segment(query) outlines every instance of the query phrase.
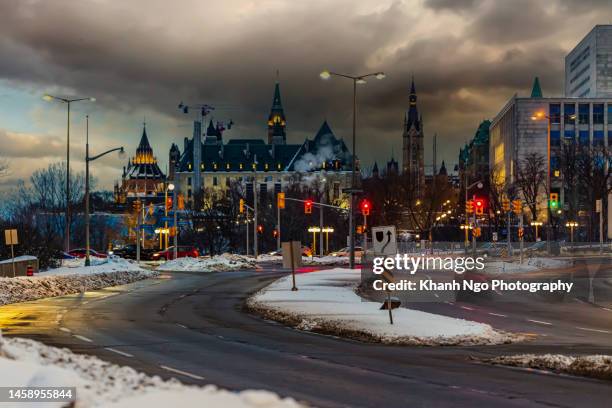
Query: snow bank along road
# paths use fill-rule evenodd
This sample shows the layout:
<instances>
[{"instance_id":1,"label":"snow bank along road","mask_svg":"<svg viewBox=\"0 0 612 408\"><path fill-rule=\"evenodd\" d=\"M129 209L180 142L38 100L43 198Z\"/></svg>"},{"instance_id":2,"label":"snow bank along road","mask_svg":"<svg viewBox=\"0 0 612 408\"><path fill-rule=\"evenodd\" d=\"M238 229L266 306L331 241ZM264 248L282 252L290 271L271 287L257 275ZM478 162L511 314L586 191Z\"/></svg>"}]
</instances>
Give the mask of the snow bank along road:
<instances>
[{"instance_id":1,"label":"snow bank along road","mask_svg":"<svg viewBox=\"0 0 612 408\"><path fill-rule=\"evenodd\" d=\"M481 363L469 357L482 358L520 353L575 353L577 343L581 352L591 354L610 354L610 336L604 333L584 332L565 337L566 328L556 324L566 318L567 311L547 310L546 319L554 324L550 326L522 321L522 328L548 334L528 343L494 346L450 347L409 347L368 344L298 331L245 314L242 310L244 299L285 273L271 267L256 271L203 274L193 273L163 274L157 278L99 291L0 307L0 324L5 334L28 337L81 352L93 354L107 360L166 378L175 377L184 382L199 384L212 383L230 389L266 389L323 407L488 406L505 407L551 406L582 407L587 394L589 407L608 406L612 383L568 376L548 375ZM609 313L574 301L571 306L577 315ZM486 315L493 327L508 318ZM469 304L444 305L468 313ZM484 313L465 317L479 322ZM532 320L545 319L534 311Z\"/></svg>"}]
</instances>

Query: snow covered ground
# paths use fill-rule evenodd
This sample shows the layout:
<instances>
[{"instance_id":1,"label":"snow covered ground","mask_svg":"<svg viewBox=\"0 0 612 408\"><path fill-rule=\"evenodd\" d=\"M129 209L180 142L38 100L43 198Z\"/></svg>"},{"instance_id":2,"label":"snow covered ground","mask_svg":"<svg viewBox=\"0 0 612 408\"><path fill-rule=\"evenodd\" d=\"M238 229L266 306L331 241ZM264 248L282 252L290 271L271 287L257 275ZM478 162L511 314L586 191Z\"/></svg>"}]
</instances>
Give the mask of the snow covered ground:
<instances>
[{"instance_id":1,"label":"snow covered ground","mask_svg":"<svg viewBox=\"0 0 612 408\"><path fill-rule=\"evenodd\" d=\"M249 309L265 317L282 322L299 329L344 336L361 340L387 343L421 345L452 345L497 344L520 340L520 336L494 330L490 325L402 308L393 310L394 325L390 325L387 311L379 309L380 303L363 301L354 290L360 279L360 270L336 268L328 270L296 275L297 291L291 291L291 276L285 277L271 284L248 300L247 305Z\"/></svg>"},{"instance_id":2,"label":"snow covered ground","mask_svg":"<svg viewBox=\"0 0 612 408\"><path fill-rule=\"evenodd\" d=\"M203 257L195 258L187 257L179 258L165 262L156 269L159 271L180 271L203 272L210 272L229 271L255 268L256 263L253 257L225 253L211 258Z\"/></svg>"},{"instance_id":3,"label":"snow covered ground","mask_svg":"<svg viewBox=\"0 0 612 408\"><path fill-rule=\"evenodd\" d=\"M336 257L332 256L312 257L302 256L302 265L307 266L315 266L319 265L332 266L341 266L349 264L349 257L340 256ZM259 255L257 261L260 263L266 262L275 263L282 263L282 255L275 255L263 254ZM356 262L360 262L360 258L356 258Z\"/></svg>"},{"instance_id":4,"label":"snow covered ground","mask_svg":"<svg viewBox=\"0 0 612 408\"><path fill-rule=\"evenodd\" d=\"M510 262L502 261L496 261L486 262L484 272L490 274L495 275L507 273L523 273L537 271L543 269L551 269L568 267L572 265L572 261L568 260L537 257L524 259L521 265L518 260Z\"/></svg>"},{"instance_id":5,"label":"snow covered ground","mask_svg":"<svg viewBox=\"0 0 612 408\"><path fill-rule=\"evenodd\" d=\"M231 392L209 385L202 387L184 385L176 380L165 381L158 377L150 377L129 367L122 367L105 362L95 357L75 354L68 350L51 347L29 339L13 338L4 338L0 337L0 372L11 374L0 376L0 386L23 387L27 386L40 387L77 387L75 408L100 407L124 408L143 407L151 408L175 406L180 407L268 408L287 408L302 406L290 398L283 399L271 392L250 390L239 392ZM51 402L37 405L52 408L66 406L68 404ZM34 406L33 404L19 403L20 407Z\"/></svg>"},{"instance_id":6,"label":"snow covered ground","mask_svg":"<svg viewBox=\"0 0 612 408\"><path fill-rule=\"evenodd\" d=\"M35 300L40 298L60 296L92 290L97 290L107 287L125 284L155 276L157 272L143 270L136 264L120 258L110 258L106 262L96 265L87 267L83 266L84 260L73 261L70 266L65 266L36 274L32 277L0 278L0 305L19 302Z\"/></svg>"},{"instance_id":7,"label":"snow covered ground","mask_svg":"<svg viewBox=\"0 0 612 408\"><path fill-rule=\"evenodd\" d=\"M612 356L604 355L568 356L569 355L551 354L538 355L532 354L519 354L521 355L502 356L493 358L485 361L495 364L505 365L546 370L607 380L612 380Z\"/></svg>"}]
</instances>

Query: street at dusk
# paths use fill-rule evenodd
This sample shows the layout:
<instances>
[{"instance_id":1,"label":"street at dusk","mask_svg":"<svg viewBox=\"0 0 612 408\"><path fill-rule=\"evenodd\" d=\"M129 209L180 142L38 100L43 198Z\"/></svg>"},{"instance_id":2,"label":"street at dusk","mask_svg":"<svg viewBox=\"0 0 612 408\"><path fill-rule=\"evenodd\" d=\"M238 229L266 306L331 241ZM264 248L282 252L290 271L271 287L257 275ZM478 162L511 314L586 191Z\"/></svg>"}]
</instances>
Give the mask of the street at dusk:
<instances>
[{"instance_id":1,"label":"street at dusk","mask_svg":"<svg viewBox=\"0 0 612 408\"><path fill-rule=\"evenodd\" d=\"M230 408L364 407L609 407L612 388L612 27L612 11L607 1L445 0L368 1L358 0L184 2L93 0L79 1L5 0L0 7L0 171L0 407L219 407Z\"/></svg>"}]
</instances>

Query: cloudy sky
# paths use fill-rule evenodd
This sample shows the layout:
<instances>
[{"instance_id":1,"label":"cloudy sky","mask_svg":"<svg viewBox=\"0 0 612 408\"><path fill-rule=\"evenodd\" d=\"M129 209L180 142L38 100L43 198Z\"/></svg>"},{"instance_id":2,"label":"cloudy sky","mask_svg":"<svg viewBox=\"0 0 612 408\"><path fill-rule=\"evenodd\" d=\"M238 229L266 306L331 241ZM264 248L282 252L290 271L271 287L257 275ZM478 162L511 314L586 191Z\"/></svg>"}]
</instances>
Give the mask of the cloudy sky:
<instances>
[{"instance_id":1,"label":"cloudy sky","mask_svg":"<svg viewBox=\"0 0 612 408\"><path fill-rule=\"evenodd\" d=\"M179 0L171 1L151 0L1 0L0 5L0 156L9 160L10 175L0 178L0 189L8 188L37 168L65 158L65 105L42 101L42 94L95 97L97 102L73 105L71 151L75 167L83 168L85 115L90 114L90 135L94 152L124 144L131 156L139 139L144 118L155 153L165 170L169 145L191 135L190 117L178 113L178 101L216 105L214 120L233 120L236 125L224 137L264 138L275 78L279 69L283 102L287 116L289 142L299 143L313 135L326 118L338 136L350 137L352 95L350 83L337 79L322 82L317 75L324 68L353 75L382 70L387 74L386 80L372 80L359 88L358 152L366 166L400 155L403 113L407 107L411 75L415 77L420 109L425 121L427 160L431 158L432 134L438 133L439 159L445 159L450 169L457 161L458 148L472 136L480 120L494 116L510 96L529 92L534 75L540 76L545 95L563 94L563 57L594 25L612 22L609 0L410 0L398 1L376 0ZM111 155L96 163L92 171L106 189L120 176L121 160Z\"/></svg>"}]
</instances>

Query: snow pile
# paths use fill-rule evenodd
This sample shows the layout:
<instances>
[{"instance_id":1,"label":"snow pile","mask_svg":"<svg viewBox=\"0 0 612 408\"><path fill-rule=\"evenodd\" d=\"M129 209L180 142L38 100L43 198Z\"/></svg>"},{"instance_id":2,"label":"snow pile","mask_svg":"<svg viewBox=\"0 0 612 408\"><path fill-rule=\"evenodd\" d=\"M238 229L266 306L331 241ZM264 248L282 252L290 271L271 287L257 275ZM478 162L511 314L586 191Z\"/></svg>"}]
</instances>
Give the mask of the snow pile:
<instances>
[{"instance_id":1,"label":"snow pile","mask_svg":"<svg viewBox=\"0 0 612 408\"><path fill-rule=\"evenodd\" d=\"M18 256L14 258L4 259L6 260L0 260L0 264L9 264L13 262L14 259L14 262L27 261L36 261L37 257L29 255L21 255L23 256Z\"/></svg>"},{"instance_id":2,"label":"snow pile","mask_svg":"<svg viewBox=\"0 0 612 408\"><path fill-rule=\"evenodd\" d=\"M302 256L302 265L309 266L334 266L349 265L349 258L345 256L330 256L314 257ZM258 256L257 261L260 263L282 263L282 255L275 255L263 254ZM356 257L356 262L360 261L360 257Z\"/></svg>"},{"instance_id":3,"label":"snow pile","mask_svg":"<svg viewBox=\"0 0 612 408\"><path fill-rule=\"evenodd\" d=\"M60 296L94 290L98 290L106 287L126 284L155 276L159 273L140 269L137 265L122 259L113 259L103 264L89 267L77 267L73 268L63 267L36 274L34 277L0 278L0 305L34 300L42 298Z\"/></svg>"},{"instance_id":4,"label":"snow pile","mask_svg":"<svg viewBox=\"0 0 612 408\"><path fill-rule=\"evenodd\" d=\"M185 257L165 262L156 269L159 271L180 271L203 272L209 272L230 271L255 268L256 264L254 258L248 257L247 256L224 253L224 254L208 258L201 257L197 258Z\"/></svg>"},{"instance_id":5,"label":"snow pile","mask_svg":"<svg viewBox=\"0 0 612 408\"><path fill-rule=\"evenodd\" d=\"M265 391L245 391L237 393L226 391L210 385L204 387L186 386L175 380L165 381L158 377L150 377L129 367L122 367L105 362L95 357L75 354L68 350L51 347L32 340L16 338L4 339L0 338L0 372L11 373L0 378L0 386L22 387L27 386L52 387L77 387L75 407L79 408L90 407L136 407L201 406L235 408L263 407L280 408L300 407L301 405L290 398L281 399L278 395ZM45 403L44 407L65 407L65 403Z\"/></svg>"},{"instance_id":6,"label":"snow pile","mask_svg":"<svg viewBox=\"0 0 612 408\"><path fill-rule=\"evenodd\" d=\"M532 354L521 354L523 355L502 356L484 361L497 364L546 370L601 379L608 380L612 380L612 356L604 355L569 356L565 355L553 354L536 355Z\"/></svg>"},{"instance_id":7,"label":"snow pile","mask_svg":"<svg viewBox=\"0 0 612 408\"><path fill-rule=\"evenodd\" d=\"M247 306L250 310L267 318L279 321L299 329L342 336L360 340L386 343L418 345L456 345L497 344L520 340L521 336L496 331L490 325L403 308L393 310L394 325L389 324L388 311L380 310L380 303L366 302L353 291L360 280L360 269L336 269L300 274L296 278L299 291L291 291L291 276L285 277L273 283L247 301Z\"/></svg>"},{"instance_id":8,"label":"snow pile","mask_svg":"<svg viewBox=\"0 0 612 408\"><path fill-rule=\"evenodd\" d=\"M48 270L40 273L40 276L78 275L87 275L112 272L135 271L142 271L138 264L129 260L117 257L112 257L110 258L91 258L91 266L87 267L84 266L85 259L79 259L63 260L69 262L65 263L63 261L63 267Z\"/></svg>"},{"instance_id":9,"label":"snow pile","mask_svg":"<svg viewBox=\"0 0 612 408\"><path fill-rule=\"evenodd\" d=\"M522 273L538 271L542 269L548 269L563 268L571 266L571 261L548 258L536 257L525 259L522 264L517 261L510 262L498 261L486 262L484 272L495 275L506 273Z\"/></svg>"}]
</instances>

